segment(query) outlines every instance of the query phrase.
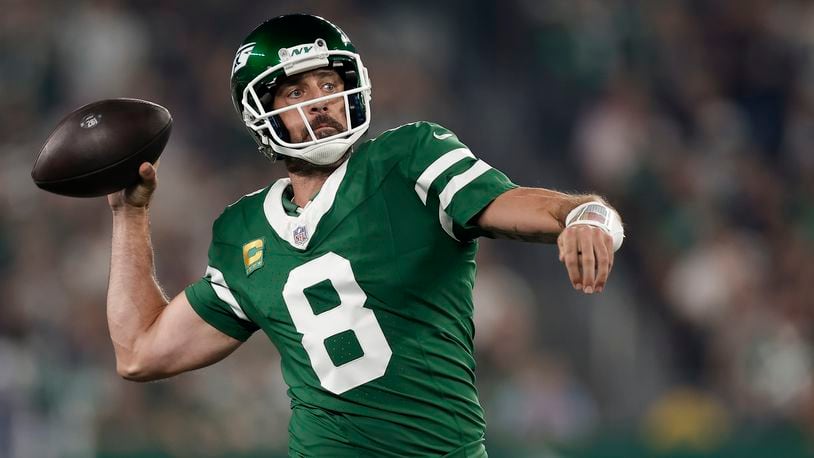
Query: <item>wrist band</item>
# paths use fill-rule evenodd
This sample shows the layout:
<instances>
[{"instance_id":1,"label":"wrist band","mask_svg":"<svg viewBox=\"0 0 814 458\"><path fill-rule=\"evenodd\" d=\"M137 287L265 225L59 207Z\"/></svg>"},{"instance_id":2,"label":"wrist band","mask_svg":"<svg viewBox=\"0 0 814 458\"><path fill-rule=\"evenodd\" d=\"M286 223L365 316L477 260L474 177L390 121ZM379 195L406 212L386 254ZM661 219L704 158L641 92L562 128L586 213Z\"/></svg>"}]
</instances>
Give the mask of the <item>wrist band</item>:
<instances>
[{"instance_id":1,"label":"wrist band","mask_svg":"<svg viewBox=\"0 0 814 458\"><path fill-rule=\"evenodd\" d=\"M614 251L618 250L621 246L624 238L624 230L618 215L613 209L599 202L594 201L579 205L570 212L566 219L566 227L578 224L591 225L600 228L613 237L613 247Z\"/></svg>"}]
</instances>

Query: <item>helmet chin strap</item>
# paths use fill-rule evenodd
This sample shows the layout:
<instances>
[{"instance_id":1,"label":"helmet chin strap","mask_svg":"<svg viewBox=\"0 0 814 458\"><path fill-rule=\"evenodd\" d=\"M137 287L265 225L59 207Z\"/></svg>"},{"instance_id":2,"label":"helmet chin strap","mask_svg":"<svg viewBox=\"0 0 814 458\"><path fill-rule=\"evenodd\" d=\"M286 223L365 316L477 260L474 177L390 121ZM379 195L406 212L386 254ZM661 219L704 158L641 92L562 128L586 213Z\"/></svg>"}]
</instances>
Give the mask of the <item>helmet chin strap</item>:
<instances>
[{"instance_id":1,"label":"helmet chin strap","mask_svg":"<svg viewBox=\"0 0 814 458\"><path fill-rule=\"evenodd\" d=\"M269 146L277 153L286 156L298 158L306 161L315 165L329 165L334 163L340 159L345 153L365 132L365 130L361 130L345 138L340 138L317 144L301 149L296 149L284 147L273 143Z\"/></svg>"}]
</instances>

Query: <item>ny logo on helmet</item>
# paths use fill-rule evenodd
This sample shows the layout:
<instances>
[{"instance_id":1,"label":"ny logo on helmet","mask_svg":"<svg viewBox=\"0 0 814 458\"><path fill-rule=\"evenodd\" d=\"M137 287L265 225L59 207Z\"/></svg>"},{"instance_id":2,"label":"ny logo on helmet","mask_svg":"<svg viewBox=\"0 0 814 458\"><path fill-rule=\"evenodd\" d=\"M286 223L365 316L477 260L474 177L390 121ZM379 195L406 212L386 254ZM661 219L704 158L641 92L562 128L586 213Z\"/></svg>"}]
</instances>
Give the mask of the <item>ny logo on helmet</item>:
<instances>
[{"instance_id":1,"label":"ny logo on helmet","mask_svg":"<svg viewBox=\"0 0 814 458\"><path fill-rule=\"evenodd\" d=\"M282 48L278 51L278 55L282 61L286 61L294 58L297 56L304 56L310 53L314 50L315 46L314 44L301 44L303 45L298 45L288 48ZM320 48L324 47L324 40L319 39L316 44Z\"/></svg>"},{"instance_id":2,"label":"ny logo on helmet","mask_svg":"<svg viewBox=\"0 0 814 458\"><path fill-rule=\"evenodd\" d=\"M291 56L296 56L302 54L306 54L312 50L313 46L311 45L307 45L309 46L304 46L299 48L295 48L291 49Z\"/></svg>"}]
</instances>

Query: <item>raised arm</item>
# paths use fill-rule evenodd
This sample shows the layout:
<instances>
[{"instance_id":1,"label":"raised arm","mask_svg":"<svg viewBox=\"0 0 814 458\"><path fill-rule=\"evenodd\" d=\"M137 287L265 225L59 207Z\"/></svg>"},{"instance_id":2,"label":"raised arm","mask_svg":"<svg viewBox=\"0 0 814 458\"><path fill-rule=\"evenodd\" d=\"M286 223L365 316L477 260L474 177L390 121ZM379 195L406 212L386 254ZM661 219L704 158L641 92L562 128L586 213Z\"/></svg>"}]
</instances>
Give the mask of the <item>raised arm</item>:
<instances>
[{"instance_id":1,"label":"raised arm","mask_svg":"<svg viewBox=\"0 0 814 458\"><path fill-rule=\"evenodd\" d=\"M160 288L156 280L149 226L149 204L157 183L156 168L147 162L138 169L143 181L134 187L109 195L108 199L113 215L113 225L111 265L107 301L108 323L116 357L117 371L124 378L136 381L146 381L169 377L182 372L206 366L218 361L236 349L242 342L222 333L201 319L191 306L183 292L169 301Z\"/></svg>"},{"instance_id":2,"label":"raised arm","mask_svg":"<svg viewBox=\"0 0 814 458\"><path fill-rule=\"evenodd\" d=\"M598 202L607 206L601 197L594 195L570 195L546 189L521 187L506 192L497 197L478 217L477 224L493 237L548 243L557 242L559 249L559 260L565 264L571 282L574 288L589 294L603 290L613 264L614 252L614 240L607 230L590 223L591 218L573 222L566 228L566 220L570 212L581 205L591 202ZM610 212L616 212L608 207Z\"/></svg>"}]
</instances>

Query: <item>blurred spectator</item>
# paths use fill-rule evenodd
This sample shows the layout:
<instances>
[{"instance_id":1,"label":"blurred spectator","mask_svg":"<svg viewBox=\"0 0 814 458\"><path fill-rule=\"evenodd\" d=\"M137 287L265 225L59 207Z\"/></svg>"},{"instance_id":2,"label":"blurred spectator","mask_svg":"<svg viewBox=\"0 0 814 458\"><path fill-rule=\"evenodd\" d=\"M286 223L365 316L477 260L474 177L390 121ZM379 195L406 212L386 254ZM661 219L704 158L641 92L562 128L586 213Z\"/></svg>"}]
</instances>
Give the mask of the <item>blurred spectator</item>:
<instances>
[{"instance_id":1,"label":"blurred spectator","mask_svg":"<svg viewBox=\"0 0 814 458\"><path fill-rule=\"evenodd\" d=\"M646 439L652 448L661 452L672 451L711 452L724 443L731 432L730 418L721 402L709 395L692 387L679 387L667 392L664 397L656 402L644 417L643 431Z\"/></svg>"},{"instance_id":2,"label":"blurred spectator","mask_svg":"<svg viewBox=\"0 0 814 458\"><path fill-rule=\"evenodd\" d=\"M60 65L64 78L59 81L67 86L63 87L72 105L85 101L119 96L138 84L140 75L147 69L147 52L150 44L145 25L139 17L124 9L121 3L116 0L89 0L73 6L57 32L56 42Z\"/></svg>"}]
</instances>

